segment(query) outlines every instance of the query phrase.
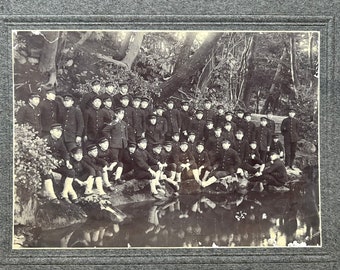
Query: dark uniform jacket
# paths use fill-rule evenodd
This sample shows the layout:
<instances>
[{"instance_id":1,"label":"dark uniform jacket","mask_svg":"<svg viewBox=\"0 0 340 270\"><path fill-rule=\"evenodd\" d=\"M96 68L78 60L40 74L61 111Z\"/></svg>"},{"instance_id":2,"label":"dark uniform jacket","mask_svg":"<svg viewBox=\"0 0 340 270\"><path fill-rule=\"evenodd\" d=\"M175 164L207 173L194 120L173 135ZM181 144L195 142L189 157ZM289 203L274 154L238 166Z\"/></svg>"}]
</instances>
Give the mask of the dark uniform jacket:
<instances>
[{"instance_id":1,"label":"dark uniform jacket","mask_svg":"<svg viewBox=\"0 0 340 270\"><path fill-rule=\"evenodd\" d=\"M40 102L38 107L40 107L41 115L41 120L42 130L44 134L48 134L50 130L50 128L53 123L57 123L58 105L57 101L53 100L48 100L46 99L41 102Z\"/></svg>"},{"instance_id":2,"label":"dark uniform jacket","mask_svg":"<svg viewBox=\"0 0 340 270\"><path fill-rule=\"evenodd\" d=\"M116 156L113 152L111 148L109 148L105 151L99 147L98 148L98 156L99 158L104 160L109 164L116 162L118 162L118 159L117 161Z\"/></svg>"},{"instance_id":3,"label":"dark uniform jacket","mask_svg":"<svg viewBox=\"0 0 340 270\"><path fill-rule=\"evenodd\" d=\"M127 126L125 122L123 121L119 121L115 120L111 122L111 123L104 127L103 131L104 137L109 138L110 146L111 148L122 149L126 148L127 146L127 140L128 136L127 131Z\"/></svg>"},{"instance_id":4,"label":"dark uniform jacket","mask_svg":"<svg viewBox=\"0 0 340 270\"><path fill-rule=\"evenodd\" d=\"M83 158L85 162L89 164L95 171L101 172L103 171L103 167L107 166L108 164L105 160L98 157L88 156L90 155L85 155Z\"/></svg>"},{"instance_id":5,"label":"dark uniform jacket","mask_svg":"<svg viewBox=\"0 0 340 270\"><path fill-rule=\"evenodd\" d=\"M232 121L235 123L236 127L236 131L239 130L243 130L243 131L245 130L245 126L246 122L244 118L239 118L238 116L234 116L236 117L233 117Z\"/></svg>"},{"instance_id":6,"label":"dark uniform jacket","mask_svg":"<svg viewBox=\"0 0 340 270\"><path fill-rule=\"evenodd\" d=\"M62 137L58 139L57 140L53 139L51 135L48 135L44 137L47 141L47 145L48 145L50 149L49 151L52 156L58 160L70 160L70 156L67 150Z\"/></svg>"},{"instance_id":7,"label":"dark uniform jacket","mask_svg":"<svg viewBox=\"0 0 340 270\"><path fill-rule=\"evenodd\" d=\"M139 108L136 108L132 107L135 112L136 117L136 121L134 126L135 132L136 130L136 135L139 136L144 132L145 132L145 120L143 110Z\"/></svg>"},{"instance_id":8,"label":"dark uniform jacket","mask_svg":"<svg viewBox=\"0 0 340 270\"><path fill-rule=\"evenodd\" d=\"M225 121L225 116L223 113L222 115L216 114L213 119L214 127L217 128L215 127L219 127L223 128Z\"/></svg>"},{"instance_id":9,"label":"dark uniform jacket","mask_svg":"<svg viewBox=\"0 0 340 270\"><path fill-rule=\"evenodd\" d=\"M299 121L295 118L288 117L282 121L281 128L281 132L284 137L284 140L287 142L297 142L299 139L299 134L298 136L299 130Z\"/></svg>"},{"instance_id":10,"label":"dark uniform jacket","mask_svg":"<svg viewBox=\"0 0 340 270\"><path fill-rule=\"evenodd\" d=\"M222 131L222 136L224 139L228 139L231 143L231 145L233 145L235 141L235 134L232 128L230 131L227 131L227 130L223 128Z\"/></svg>"},{"instance_id":11,"label":"dark uniform jacket","mask_svg":"<svg viewBox=\"0 0 340 270\"><path fill-rule=\"evenodd\" d=\"M163 149L162 149L160 153L159 154L153 151L151 153L152 157L156 160L163 164L167 162L167 155Z\"/></svg>"},{"instance_id":12,"label":"dark uniform jacket","mask_svg":"<svg viewBox=\"0 0 340 270\"><path fill-rule=\"evenodd\" d=\"M269 119L267 119L267 127L270 131L273 136L275 133L275 122L273 120Z\"/></svg>"},{"instance_id":13,"label":"dark uniform jacket","mask_svg":"<svg viewBox=\"0 0 340 270\"><path fill-rule=\"evenodd\" d=\"M181 131L187 131L191 120L191 116L189 111L180 110L181 125L180 127Z\"/></svg>"},{"instance_id":14,"label":"dark uniform jacket","mask_svg":"<svg viewBox=\"0 0 340 270\"><path fill-rule=\"evenodd\" d=\"M199 141L203 139L204 137L204 128L206 124L206 121L202 119L200 120L196 118L192 120L191 121L188 131L190 132L191 131L195 132L196 135L196 139Z\"/></svg>"},{"instance_id":15,"label":"dark uniform jacket","mask_svg":"<svg viewBox=\"0 0 340 270\"><path fill-rule=\"evenodd\" d=\"M174 161L177 166L180 166L181 164L185 164L189 162L191 166L192 165L195 164L195 160L191 152L188 150L185 152L184 152L181 150L178 150L174 156Z\"/></svg>"},{"instance_id":16,"label":"dark uniform jacket","mask_svg":"<svg viewBox=\"0 0 340 270\"><path fill-rule=\"evenodd\" d=\"M80 177L85 175L90 176L88 175L95 176L95 172L94 168L83 159L79 161L74 160L76 159L71 158L70 162L72 165L75 172L76 179L78 177Z\"/></svg>"},{"instance_id":17,"label":"dark uniform jacket","mask_svg":"<svg viewBox=\"0 0 340 270\"><path fill-rule=\"evenodd\" d=\"M16 119L19 125L20 124L28 124L34 128L34 130L38 132L38 135L41 135L42 128L41 121L41 112L39 107L34 107L30 104L26 104L19 109L17 113Z\"/></svg>"},{"instance_id":18,"label":"dark uniform jacket","mask_svg":"<svg viewBox=\"0 0 340 270\"><path fill-rule=\"evenodd\" d=\"M208 155L206 151L202 151L200 154L196 149L193 153L194 158L196 163L198 167L203 166L206 168L210 166L210 160Z\"/></svg>"},{"instance_id":19,"label":"dark uniform jacket","mask_svg":"<svg viewBox=\"0 0 340 270\"><path fill-rule=\"evenodd\" d=\"M209 120L213 120L215 115L214 111L212 109L206 110L208 109L204 109L203 112L203 118L201 118L205 120L205 121Z\"/></svg>"},{"instance_id":20,"label":"dark uniform jacket","mask_svg":"<svg viewBox=\"0 0 340 270\"><path fill-rule=\"evenodd\" d=\"M284 150L281 142L280 141L274 142L274 141L273 139L270 147L270 151L273 151L277 153L277 154L281 154L279 153L284 151L282 150Z\"/></svg>"},{"instance_id":21,"label":"dark uniform jacket","mask_svg":"<svg viewBox=\"0 0 340 270\"><path fill-rule=\"evenodd\" d=\"M195 151L197 143L197 142L196 138L194 142L188 140L188 150L193 153Z\"/></svg>"},{"instance_id":22,"label":"dark uniform jacket","mask_svg":"<svg viewBox=\"0 0 340 270\"><path fill-rule=\"evenodd\" d=\"M208 129L206 125L204 128L203 135L204 133L204 140L206 141L211 137L215 136L214 128Z\"/></svg>"},{"instance_id":23,"label":"dark uniform jacket","mask_svg":"<svg viewBox=\"0 0 340 270\"><path fill-rule=\"evenodd\" d=\"M119 92L117 94L113 95L112 99L113 103L113 106L116 107L121 107L121 101L120 103L121 97L124 95ZM126 94L129 98L129 104L133 103L132 102L132 96L130 94Z\"/></svg>"},{"instance_id":24,"label":"dark uniform jacket","mask_svg":"<svg viewBox=\"0 0 340 270\"><path fill-rule=\"evenodd\" d=\"M257 142L257 146L259 151L267 151L267 147L270 146L272 137L271 133L267 127L261 125L255 129L255 139Z\"/></svg>"},{"instance_id":25,"label":"dark uniform jacket","mask_svg":"<svg viewBox=\"0 0 340 270\"><path fill-rule=\"evenodd\" d=\"M214 136L211 137L206 141L205 148L208 151L209 155L209 156L212 162L215 162L216 157L219 151L221 151L222 147L222 142L224 138L222 136L218 137L214 135Z\"/></svg>"},{"instance_id":26,"label":"dark uniform jacket","mask_svg":"<svg viewBox=\"0 0 340 270\"><path fill-rule=\"evenodd\" d=\"M128 149L124 149L122 155L121 161L124 165L124 171L129 171L133 169L134 169L135 163L134 159L134 155L130 153Z\"/></svg>"},{"instance_id":27,"label":"dark uniform jacket","mask_svg":"<svg viewBox=\"0 0 340 270\"><path fill-rule=\"evenodd\" d=\"M111 123L113 121L114 117L114 112L113 110L109 108L103 107L102 109L104 116L104 123L107 124Z\"/></svg>"},{"instance_id":28,"label":"dark uniform jacket","mask_svg":"<svg viewBox=\"0 0 340 270\"><path fill-rule=\"evenodd\" d=\"M250 121L250 122L245 121L244 130L244 138L250 142L254 140L255 138L255 131L256 127L254 123Z\"/></svg>"},{"instance_id":29,"label":"dark uniform jacket","mask_svg":"<svg viewBox=\"0 0 340 270\"><path fill-rule=\"evenodd\" d=\"M158 161L154 158L153 157L147 150L142 150L144 149L137 148L134 153L133 156L136 169L146 171L152 166L157 164Z\"/></svg>"},{"instance_id":30,"label":"dark uniform jacket","mask_svg":"<svg viewBox=\"0 0 340 270\"><path fill-rule=\"evenodd\" d=\"M181 118L180 113L177 109L173 109L169 110L169 109L165 111L163 115L166 120L167 120L168 128L168 134L171 135L176 132L178 132L180 131L181 123Z\"/></svg>"},{"instance_id":31,"label":"dark uniform jacket","mask_svg":"<svg viewBox=\"0 0 340 270\"><path fill-rule=\"evenodd\" d=\"M263 171L263 175L268 174L269 174L276 178L276 180L282 183L284 183L288 181L288 178L286 169L284 164L280 159L276 159L273 163L270 162L266 164L266 166L264 170Z\"/></svg>"},{"instance_id":32,"label":"dark uniform jacket","mask_svg":"<svg viewBox=\"0 0 340 270\"><path fill-rule=\"evenodd\" d=\"M226 150L224 149L223 149L218 153L218 157L216 161L218 165L218 166L217 170L226 171L224 170L229 170L231 167L235 169L239 168L241 164L241 162L240 158L238 154L234 149L230 148Z\"/></svg>"},{"instance_id":33,"label":"dark uniform jacket","mask_svg":"<svg viewBox=\"0 0 340 270\"><path fill-rule=\"evenodd\" d=\"M165 133L166 135L168 131L167 120L162 116L157 115L157 119L156 124L161 131L162 129L163 137L165 137Z\"/></svg>"},{"instance_id":34,"label":"dark uniform jacket","mask_svg":"<svg viewBox=\"0 0 340 270\"><path fill-rule=\"evenodd\" d=\"M135 126L137 121L137 117L136 112L131 106L125 106L127 107L122 107L124 111L124 116L123 120L127 125L127 126L133 130L136 128L134 128Z\"/></svg>"},{"instance_id":35,"label":"dark uniform jacket","mask_svg":"<svg viewBox=\"0 0 340 270\"><path fill-rule=\"evenodd\" d=\"M76 137L79 136L81 137L83 135L84 125L83 116L81 112L78 108L72 106L72 107L67 108L63 106L59 111L58 118L58 122L62 124L64 130L64 134L63 134L65 142L74 142Z\"/></svg>"},{"instance_id":36,"label":"dark uniform jacket","mask_svg":"<svg viewBox=\"0 0 340 270\"><path fill-rule=\"evenodd\" d=\"M152 111L149 106L148 107L144 109L142 108L139 109L139 111L142 122L141 121L142 132L145 132L146 130L146 126L148 118L149 115L152 114Z\"/></svg>"},{"instance_id":37,"label":"dark uniform jacket","mask_svg":"<svg viewBox=\"0 0 340 270\"><path fill-rule=\"evenodd\" d=\"M83 113L85 113L86 109L88 109L91 105L91 101L92 103L93 98L98 97L100 97L100 95L91 90L92 91L85 94L84 95L81 100L80 104L80 108Z\"/></svg>"},{"instance_id":38,"label":"dark uniform jacket","mask_svg":"<svg viewBox=\"0 0 340 270\"><path fill-rule=\"evenodd\" d=\"M256 164L263 164L263 162L260 157L259 151L256 149L258 148L254 149L250 148L250 145L249 148L247 156L245 160L248 164L252 165L252 166Z\"/></svg>"},{"instance_id":39,"label":"dark uniform jacket","mask_svg":"<svg viewBox=\"0 0 340 270\"><path fill-rule=\"evenodd\" d=\"M84 134L89 137L88 138L89 140L94 141L98 140L102 135L102 130L104 127L106 114L105 113L102 109L95 109L94 107L90 107L85 111L84 118Z\"/></svg>"},{"instance_id":40,"label":"dark uniform jacket","mask_svg":"<svg viewBox=\"0 0 340 270\"><path fill-rule=\"evenodd\" d=\"M242 162L244 162L246 159L248 155L249 147L249 142L247 140L243 139L241 140L235 139L235 141L232 147L238 154L241 161Z\"/></svg>"},{"instance_id":41,"label":"dark uniform jacket","mask_svg":"<svg viewBox=\"0 0 340 270\"><path fill-rule=\"evenodd\" d=\"M164 136L163 131L160 126L157 125L157 123L154 125L150 124L152 123L147 123L145 136L147 140L150 145L158 144L162 144L164 141Z\"/></svg>"}]
</instances>

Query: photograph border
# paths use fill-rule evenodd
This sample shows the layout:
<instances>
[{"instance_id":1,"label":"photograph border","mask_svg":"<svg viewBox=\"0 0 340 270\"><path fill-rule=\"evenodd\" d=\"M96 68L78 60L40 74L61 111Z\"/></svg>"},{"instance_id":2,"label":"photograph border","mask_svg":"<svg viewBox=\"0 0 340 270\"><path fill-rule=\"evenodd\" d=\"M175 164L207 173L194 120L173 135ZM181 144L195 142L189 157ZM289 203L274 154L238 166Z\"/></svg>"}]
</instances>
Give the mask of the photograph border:
<instances>
[{"instance_id":1,"label":"photograph border","mask_svg":"<svg viewBox=\"0 0 340 270\"><path fill-rule=\"evenodd\" d=\"M12 232L12 159L2 160L1 165L5 181L0 190L0 194L4 201L1 206L1 242L1 261L6 265L38 265L43 266L47 264L60 265L76 265L85 264L89 266L103 265L115 263L118 267L129 267L136 265L157 269L160 265L173 267L177 264L184 264L193 268L200 264L211 265L215 268L228 265L228 269L237 269L243 265L253 266L257 268L268 269L273 267L272 263L276 263L275 268L281 265L298 269L296 265L316 264L331 269L336 266L337 261L336 252L338 248L336 244L336 221L332 215L336 209L336 195L331 195L331 191L336 189L334 171L329 171L335 163L328 154L336 151L329 144L332 134L329 129L329 124L335 108L331 93L333 88L334 68L334 17L330 16L311 16L307 17L289 16L276 16L272 18L265 16L226 16L220 15L213 18L205 16L130 16L106 16L46 16L37 17L33 16L8 16L2 17L2 29L0 38L6 41L1 44L2 51L8 53L1 56L1 80L3 87L1 94L1 110L2 116L1 149L8 157L13 157L12 148L7 146L12 144L12 128L13 124L12 95L11 30L56 29L67 28L67 30L92 29L139 30L169 30L169 28L176 30L262 30L284 30L320 31L320 77L319 114L320 150L319 162L321 179L326 181L321 181L322 223L322 248L274 248L248 249L244 248L234 249L215 249L211 248L195 249L152 249L114 250L114 255L110 249L70 250L54 250L52 255L48 250L12 250L11 242ZM334 197L333 202L328 200Z\"/></svg>"}]
</instances>

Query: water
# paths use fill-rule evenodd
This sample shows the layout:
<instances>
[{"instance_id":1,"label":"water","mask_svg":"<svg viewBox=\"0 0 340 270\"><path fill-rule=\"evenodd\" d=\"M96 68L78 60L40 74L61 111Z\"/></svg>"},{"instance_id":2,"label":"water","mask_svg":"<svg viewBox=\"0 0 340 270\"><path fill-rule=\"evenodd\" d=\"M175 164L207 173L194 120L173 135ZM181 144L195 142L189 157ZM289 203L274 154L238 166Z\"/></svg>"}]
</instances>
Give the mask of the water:
<instances>
[{"instance_id":1,"label":"water","mask_svg":"<svg viewBox=\"0 0 340 270\"><path fill-rule=\"evenodd\" d=\"M85 223L61 229L39 233L29 245L31 247L61 247L65 248L96 247L118 247L122 248L147 247L254 247L277 246L315 246L320 245L320 239L318 201L318 192L316 184L311 183L304 185L296 185L291 191L284 193L276 193L268 191L260 192L237 192L229 194L201 195L203 194L181 196L164 201L156 201L130 204L117 207L129 216L123 223L117 224L100 220L89 220Z\"/></svg>"}]
</instances>

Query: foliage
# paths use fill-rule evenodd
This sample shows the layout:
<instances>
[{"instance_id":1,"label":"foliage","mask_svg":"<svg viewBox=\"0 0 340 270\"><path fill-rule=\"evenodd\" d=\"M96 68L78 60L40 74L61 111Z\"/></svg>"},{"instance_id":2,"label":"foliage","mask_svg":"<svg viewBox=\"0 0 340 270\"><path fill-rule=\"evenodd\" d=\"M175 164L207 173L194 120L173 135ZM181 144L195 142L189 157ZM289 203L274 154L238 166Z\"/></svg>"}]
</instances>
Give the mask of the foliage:
<instances>
[{"instance_id":1,"label":"foliage","mask_svg":"<svg viewBox=\"0 0 340 270\"><path fill-rule=\"evenodd\" d=\"M36 196L39 189L41 189L41 182L40 173L47 173L55 167L52 163L52 156L48 152L47 141L37 136L37 132L34 131L32 127L27 124L21 125L15 123L14 154L14 180L16 196L20 201L20 204L27 202L32 196Z\"/></svg>"}]
</instances>

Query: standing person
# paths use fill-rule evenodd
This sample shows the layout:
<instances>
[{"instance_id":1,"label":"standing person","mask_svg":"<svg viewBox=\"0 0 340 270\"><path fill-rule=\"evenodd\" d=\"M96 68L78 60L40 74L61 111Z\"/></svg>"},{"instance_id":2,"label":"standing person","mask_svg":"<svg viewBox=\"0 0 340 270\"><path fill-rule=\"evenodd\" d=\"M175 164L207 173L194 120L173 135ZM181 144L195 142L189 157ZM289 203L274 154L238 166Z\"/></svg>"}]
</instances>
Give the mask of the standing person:
<instances>
[{"instance_id":1,"label":"standing person","mask_svg":"<svg viewBox=\"0 0 340 270\"><path fill-rule=\"evenodd\" d=\"M114 116L114 112L112 108L112 98L109 94L105 93L102 96L101 94L102 106L102 110L104 114L104 123L107 124L111 122L113 120Z\"/></svg>"},{"instance_id":2,"label":"standing person","mask_svg":"<svg viewBox=\"0 0 340 270\"><path fill-rule=\"evenodd\" d=\"M29 96L27 104L26 104L19 109L17 113L16 119L18 124L29 124L38 134L38 136L41 136L42 132L41 117L41 111L39 106L38 106L40 102L40 95L35 92L31 92Z\"/></svg>"},{"instance_id":3,"label":"standing person","mask_svg":"<svg viewBox=\"0 0 340 270\"><path fill-rule=\"evenodd\" d=\"M299 122L295 117L296 112L294 109L290 109L288 114L288 118L286 118L282 121L281 128L281 132L284 137L285 160L285 165L290 168L293 169L293 165L295 157L296 152L297 142L299 139Z\"/></svg>"},{"instance_id":4,"label":"standing person","mask_svg":"<svg viewBox=\"0 0 340 270\"><path fill-rule=\"evenodd\" d=\"M257 142L258 149L260 154L260 157L263 162L266 162L267 153L270 151L270 146L272 138L272 137L271 133L267 127L267 118L265 117L261 117L260 121L260 126L256 128L255 135L255 139Z\"/></svg>"},{"instance_id":5,"label":"standing person","mask_svg":"<svg viewBox=\"0 0 340 270\"><path fill-rule=\"evenodd\" d=\"M193 153L194 149L195 151L197 141L196 139L196 135L195 132L191 131L188 134L188 139L187 139L189 151Z\"/></svg>"},{"instance_id":6,"label":"standing person","mask_svg":"<svg viewBox=\"0 0 340 270\"><path fill-rule=\"evenodd\" d=\"M204 136L204 128L206 124L206 122L203 118L203 110L199 109L197 109L195 114L195 118L190 122L189 131L191 131L195 132L197 140L203 140Z\"/></svg>"},{"instance_id":7,"label":"standing person","mask_svg":"<svg viewBox=\"0 0 340 270\"><path fill-rule=\"evenodd\" d=\"M111 97L112 103L113 101L113 96L116 89L116 88L115 84L111 81L107 81L105 84L105 94L109 95Z\"/></svg>"},{"instance_id":8,"label":"standing person","mask_svg":"<svg viewBox=\"0 0 340 270\"><path fill-rule=\"evenodd\" d=\"M248 141L244 139L244 134L242 130L238 130L235 136L236 138L234 142L234 146L233 144L232 147L238 154L242 163L243 162L247 159L249 147L249 143Z\"/></svg>"},{"instance_id":9,"label":"standing person","mask_svg":"<svg viewBox=\"0 0 340 270\"><path fill-rule=\"evenodd\" d=\"M206 121L206 126L205 124L203 136L204 141L207 141L210 137L214 136L215 132L213 121L214 120L208 119Z\"/></svg>"},{"instance_id":10,"label":"standing person","mask_svg":"<svg viewBox=\"0 0 340 270\"><path fill-rule=\"evenodd\" d=\"M215 115L213 119L214 125L215 127L219 126L219 127L223 128L225 120L225 111L223 105L218 105L217 108L217 114Z\"/></svg>"},{"instance_id":11,"label":"standing person","mask_svg":"<svg viewBox=\"0 0 340 270\"><path fill-rule=\"evenodd\" d=\"M143 97L141 98L140 109L142 123L142 127L143 131L140 137L145 137L146 125L147 121L147 117L151 114L152 114L152 107L150 103L150 99L147 97Z\"/></svg>"},{"instance_id":12,"label":"standing person","mask_svg":"<svg viewBox=\"0 0 340 270\"><path fill-rule=\"evenodd\" d=\"M244 135L245 139L249 142L254 140L255 138L255 130L256 126L255 125L252 121L251 117L251 113L250 112L246 112L244 115L245 122L244 125Z\"/></svg>"},{"instance_id":13,"label":"standing person","mask_svg":"<svg viewBox=\"0 0 340 270\"><path fill-rule=\"evenodd\" d=\"M50 128L52 124L57 122L58 106L58 104L56 100L55 102L56 96L55 90L56 89L52 88L46 90L46 96L44 100L40 102L39 106L41 113L42 137L43 136L45 136L49 134Z\"/></svg>"},{"instance_id":14,"label":"standing person","mask_svg":"<svg viewBox=\"0 0 340 270\"><path fill-rule=\"evenodd\" d=\"M96 79L91 82L91 91L85 94L84 95L81 100L80 104L80 108L83 113L84 114L87 108L88 108L92 105L89 104L92 102L93 98L99 96L99 94L101 87L100 83L101 84L100 80Z\"/></svg>"},{"instance_id":15,"label":"standing person","mask_svg":"<svg viewBox=\"0 0 340 270\"><path fill-rule=\"evenodd\" d=\"M115 107L119 107L121 106L121 102L120 101L122 96L128 96L130 104L132 101L132 96L127 92L129 92L129 88L127 83L123 81L120 81L119 84L119 92L113 96L112 101L113 99L113 106Z\"/></svg>"},{"instance_id":16,"label":"standing person","mask_svg":"<svg viewBox=\"0 0 340 270\"><path fill-rule=\"evenodd\" d=\"M157 125L157 116L155 115L149 115L148 117L148 121L147 121L145 137L147 140L150 148L149 151L153 145L158 144L163 144L164 140L163 129L162 131L161 126Z\"/></svg>"},{"instance_id":17,"label":"standing person","mask_svg":"<svg viewBox=\"0 0 340 270\"><path fill-rule=\"evenodd\" d=\"M124 112L123 108L119 107L117 107L114 111L115 115L115 119L110 123L106 126L104 127L103 131L103 135L107 138L109 139L109 143L111 148L112 148L115 161L116 160L121 161L121 157L124 149L127 147L128 143L128 138L127 125L123 120L124 116Z\"/></svg>"},{"instance_id":18,"label":"standing person","mask_svg":"<svg viewBox=\"0 0 340 270\"><path fill-rule=\"evenodd\" d=\"M181 104L180 116L181 118L181 127L180 125L181 134L182 138L187 138L188 134L188 129L191 119L191 115L189 109L189 102L187 101L182 101Z\"/></svg>"},{"instance_id":19,"label":"standing person","mask_svg":"<svg viewBox=\"0 0 340 270\"><path fill-rule=\"evenodd\" d=\"M74 107L74 98L72 94L67 93L63 95L63 106L60 108L58 116L58 122L63 125L64 134L64 141L67 148L69 150L81 145L84 128L84 122L82 112L78 108Z\"/></svg>"},{"instance_id":20,"label":"standing person","mask_svg":"<svg viewBox=\"0 0 340 270\"><path fill-rule=\"evenodd\" d=\"M233 114L231 111L227 111L225 114L224 126L227 123L225 122L230 122L231 124L231 128L234 134L235 134L237 130L236 130L237 128L235 122L232 120L234 119Z\"/></svg>"},{"instance_id":21,"label":"standing person","mask_svg":"<svg viewBox=\"0 0 340 270\"><path fill-rule=\"evenodd\" d=\"M136 133L135 128L137 120L137 116L135 110L129 105L130 101L130 99L128 95L122 95L120 98L121 107L123 108L124 112L124 116L123 120L127 125L128 137L128 141L131 142L135 142L135 135Z\"/></svg>"},{"instance_id":22,"label":"standing person","mask_svg":"<svg viewBox=\"0 0 340 270\"><path fill-rule=\"evenodd\" d=\"M275 123L273 119L273 113L272 111L268 111L267 114L267 127L270 131L272 136L273 135L275 134Z\"/></svg>"},{"instance_id":23,"label":"standing person","mask_svg":"<svg viewBox=\"0 0 340 270\"><path fill-rule=\"evenodd\" d=\"M205 121L209 120L213 120L215 116L214 113L214 112L211 107L212 107L212 101L208 98L204 100L204 104L203 107L204 105L203 114L203 118Z\"/></svg>"},{"instance_id":24,"label":"standing person","mask_svg":"<svg viewBox=\"0 0 340 270\"><path fill-rule=\"evenodd\" d=\"M174 107L174 101L170 99L167 102L167 109L164 113L164 117L165 117L167 121L168 131L165 138L170 139L175 132L180 132L181 122L180 112L176 109Z\"/></svg>"},{"instance_id":25,"label":"standing person","mask_svg":"<svg viewBox=\"0 0 340 270\"><path fill-rule=\"evenodd\" d=\"M101 109L102 102L99 96L95 96L91 102L91 106L87 109L85 110L84 117L84 141L90 144L96 143L102 136L102 129L104 128L105 120L106 115L104 110Z\"/></svg>"},{"instance_id":26,"label":"standing person","mask_svg":"<svg viewBox=\"0 0 340 270\"><path fill-rule=\"evenodd\" d=\"M216 127L214 131L214 135L213 135L206 141L205 146L206 150L208 153L209 158L212 163L213 163L216 161L216 157L219 152L221 151L222 147L222 142L224 139L222 136L222 131L221 127Z\"/></svg>"},{"instance_id":27,"label":"standing person","mask_svg":"<svg viewBox=\"0 0 340 270\"><path fill-rule=\"evenodd\" d=\"M135 129L135 133L134 142L136 142L139 137L140 139L145 131L145 123L144 114L141 108L140 107L141 102L141 98L137 96L135 96L134 98L133 96L132 107L134 109L136 116L136 120L134 128Z\"/></svg>"},{"instance_id":28,"label":"standing person","mask_svg":"<svg viewBox=\"0 0 340 270\"><path fill-rule=\"evenodd\" d=\"M224 123L224 127L222 129L222 136L224 139L228 139L231 143L232 147L234 145L235 141L235 132L232 128L232 124L235 124L229 121L227 121Z\"/></svg>"},{"instance_id":29,"label":"standing person","mask_svg":"<svg viewBox=\"0 0 340 270\"><path fill-rule=\"evenodd\" d=\"M157 119L156 124L158 127L162 132L162 141L164 142L166 134L167 134L168 130L167 121L163 115L164 111L164 107L161 105L157 105L156 108L156 115Z\"/></svg>"},{"instance_id":30,"label":"standing person","mask_svg":"<svg viewBox=\"0 0 340 270\"><path fill-rule=\"evenodd\" d=\"M232 121L234 122L236 126L236 130L242 130L244 133L245 127L244 110L242 109L238 109L234 112L236 113L236 117L234 117Z\"/></svg>"}]
</instances>

